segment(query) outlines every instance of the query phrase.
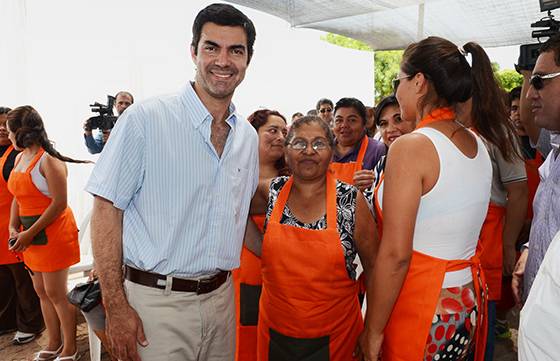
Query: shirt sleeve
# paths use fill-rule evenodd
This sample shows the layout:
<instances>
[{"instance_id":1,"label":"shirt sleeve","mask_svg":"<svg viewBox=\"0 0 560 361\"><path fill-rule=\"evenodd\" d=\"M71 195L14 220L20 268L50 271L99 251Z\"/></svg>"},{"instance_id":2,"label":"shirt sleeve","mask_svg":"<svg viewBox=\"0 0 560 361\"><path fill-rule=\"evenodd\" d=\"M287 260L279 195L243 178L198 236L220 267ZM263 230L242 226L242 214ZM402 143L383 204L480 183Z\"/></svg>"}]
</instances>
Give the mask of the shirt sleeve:
<instances>
[{"instance_id":1,"label":"shirt sleeve","mask_svg":"<svg viewBox=\"0 0 560 361\"><path fill-rule=\"evenodd\" d=\"M115 127L112 131L109 139L94 169L86 186L86 191L92 194L106 199L112 202L114 206L122 210L126 209L142 185L145 167L145 153L146 149L145 132L139 117L138 108L126 112L120 117Z\"/></svg>"},{"instance_id":2,"label":"shirt sleeve","mask_svg":"<svg viewBox=\"0 0 560 361\"><path fill-rule=\"evenodd\" d=\"M88 150L90 154L95 154L100 153L103 149L103 145L102 141L100 142L91 135L86 135L84 134L85 143Z\"/></svg>"},{"instance_id":3,"label":"shirt sleeve","mask_svg":"<svg viewBox=\"0 0 560 361\"><path fill-rule=\"evenodd\" d=\"M526 170L524 160L516 158L511 161L506 161L499 150L495 149L494 155L496 163L498 168L501 184L506 184L526 180L527 178Z\"/></svg>"}]
</instances>

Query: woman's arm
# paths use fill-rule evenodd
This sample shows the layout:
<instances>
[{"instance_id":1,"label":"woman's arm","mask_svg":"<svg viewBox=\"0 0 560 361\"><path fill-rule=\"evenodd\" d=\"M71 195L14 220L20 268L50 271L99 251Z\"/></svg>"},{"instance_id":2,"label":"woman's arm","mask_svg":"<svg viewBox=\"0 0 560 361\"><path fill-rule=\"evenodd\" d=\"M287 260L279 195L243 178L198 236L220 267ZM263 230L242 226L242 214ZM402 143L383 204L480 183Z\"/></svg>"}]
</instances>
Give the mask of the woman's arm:
<instances>
[{"instance_id":1,"label":"woman's arm","mask_svg":"<svg viewBox=\"0 0 560 361\"><path fill-rule=\"evenodd\" d=\"M406 276L412 255L413 249L412 245L415 222L423 189L424 175L436 164L440 165L432 144L424 136L415 134L401 137L393 143L389 151L384 181L383 202L383 235L373 268L373 276L368 280L367 311L365 330L366 348L364 354L371 359L376 359L380 351L383 338L383 333Z\"/></svg>"},{"instance_id":2,"label":"woman's arm","mask_svg":"<svg viewBox=\"0 0 560 361\"><path fill-rule=\"evenodd\" d=\"M41 163L40 169L46 180L51 197L51 203L30 228L18 234L18 241L14 247L15 251L22 251L29 246L32 240L40 231L44 229L56 219L67 207L67 179L66 181L67 172L65 163L47 154Z\"/></svg>"},{"instance_id":3,"label":"woman's arm","mask_svg":"<svg viewBox=\"0 0 560 361\"><path fill-rule=\"evenodd\" d=\"M373 270L373 266L377 253L379 245L377 230L373 216L368 206L365 198L361 192L357 192L355 222L355 227L353 237L362 266L363 267L366 280L372 277Z\"/></svg>"},{"instance_id":4,"label":"woman's arm","mask_svg":"<svg viewBox=\"0 0 560 361\"><path fill-rule=\"evenodd\" d=\"M267 209L269 197L269 191L272 178L266 179L259 179L259 183L256 191L251 201L250 209L249 213L252 215L261 214L265 214Z\"/></svg>"},{"instance_id":5,"label":"woman's arm","mask_svg":"<svg viewBox=\"0 0 560 361\"><path fill-rule=\"evenodd\" d=\"M19 207L15 198L13 198L10 210L10 217L9 230L10 238L16 237L20 229L21 224L19 216Z\"/></svg>"},{"instance_id":6,"label":"woman's arm","mask_svg":"<svg viewBox=\"0 0 560 361\"><path fill-rule=\"evenodd\" d=\"M244 239L244 245L253 253L260 258L262 249L263 234L258 228L250 216L248 216L245 234Z\"/></svg>"}]
</instances>

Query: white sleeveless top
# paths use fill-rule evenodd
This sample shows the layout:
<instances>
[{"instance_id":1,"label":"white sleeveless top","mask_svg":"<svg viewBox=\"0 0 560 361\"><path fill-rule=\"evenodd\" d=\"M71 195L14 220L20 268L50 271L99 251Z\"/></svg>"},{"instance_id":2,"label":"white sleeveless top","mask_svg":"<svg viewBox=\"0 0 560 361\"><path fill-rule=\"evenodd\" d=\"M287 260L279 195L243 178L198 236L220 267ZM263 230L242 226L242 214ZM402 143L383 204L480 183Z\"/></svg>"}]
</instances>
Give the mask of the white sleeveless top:
<instances>
[{"instance_id":1,"label":"white sleeveless top","mask_svg":"<svg viewBox=\"0 0 560 361\"><path fill-rule=\"evenodd\" d=\"M471 258L475 253L481 229L487 213L490 197L492 177L492 167L488 152L480 137L474 134L477 141L477 155L471 159L463 154L446 135L432 128L425 127L413 131L427 137L433 144L438 154L440 163L440 171L438 180L432 189L421 197L413 237L413 250L438 258L450 260ZM471 269L465 269L446 273L442 288L456 287L464 285L472 281ZM383 183L378 191L379 203L382 206L383 194Z\"/></svg>"},{"instance_id":2,"label":"white sleeveless top","mask_svg":"<svg viewBox=\"0 0 560 361\"><path fill-rule=\"evenodd\" d=\"M46 196L50 198L51 198L46 179L45 178L40 172L40 166L45 158L46 158L47 154L45 151L39 160L31 171L31 175L33 184L38 188L38 190Z\"/></svg>"}]
</instances>

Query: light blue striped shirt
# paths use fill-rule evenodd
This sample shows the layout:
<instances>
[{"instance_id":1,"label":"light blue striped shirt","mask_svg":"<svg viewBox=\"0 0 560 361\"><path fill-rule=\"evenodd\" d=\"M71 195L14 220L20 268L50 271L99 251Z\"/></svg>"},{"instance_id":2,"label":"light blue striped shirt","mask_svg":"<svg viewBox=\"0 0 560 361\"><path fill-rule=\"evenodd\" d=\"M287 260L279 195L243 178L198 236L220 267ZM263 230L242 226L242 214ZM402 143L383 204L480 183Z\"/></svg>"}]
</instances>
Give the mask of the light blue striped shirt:
<instances>
[{"instance_id":1,"label":"light blue striped shirt","mask_svg":"<svg viewBox=\"0 0 560 361\"><path fill-rule=\"evenodd\" d=\"M123 260L125 264L144 270L166 275L193 277L214 273L220 270L231 270L239 266L240 254L250 201L258 183L258 137L253 127L230 106L230 115L227 120L230 130L222 156L218 156L211 142L211 116L189 84L178 94L153 98L130 106L119 119L90 177L86 191L112 201L114 206L124 211L123 228Z\"/></svg>"}]
</instances>

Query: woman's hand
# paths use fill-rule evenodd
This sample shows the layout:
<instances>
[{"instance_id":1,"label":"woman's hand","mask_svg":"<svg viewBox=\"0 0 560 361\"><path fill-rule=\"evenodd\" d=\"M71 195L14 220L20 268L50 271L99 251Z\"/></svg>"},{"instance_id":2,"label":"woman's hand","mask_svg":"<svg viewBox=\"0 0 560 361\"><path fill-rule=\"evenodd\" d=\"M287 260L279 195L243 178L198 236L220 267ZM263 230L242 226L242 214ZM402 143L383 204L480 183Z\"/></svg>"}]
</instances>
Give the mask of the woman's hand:
<instances>
[{"instance_id":1,"label":"woman's hand","mask_svg":"<svg viewBox=\"0 0 560 361\"><path fill-rule=\"evenodd\" d=\"M364 170L360 170L355 172L353 176L353 183L359 190L363 192L366 189L370 188L373 184L375 180L375 174L373 170L369 170L365 169Z\"/></svg>"},{"instance_id":2,"label":"woman's hand","mask_svg":"<svg viewBox=\"0 0 560 361\"><path fill-rule=\"evenodd\" d=\"M17 228L13 227L10 226L9 229L9 237L10 239L15 238L17 238L17 236L19 232Z\"/></svg>"},{"instance_id":3,"label":"woman's hand","mask_svg":"<svg viewBox=\"0 0 560 361\"><path fill-rule=\"evenodd\" d=\"M33 239L33 236L27 231L23 231L18 233L17 234L14 238L16 238L16 242L13 247L10 248L11 251L18 252L23 252L28 248L31 243Z\"/></svg>"},{"instance_id":4,"label":"woman's hand","mask_svg":"<svg viewBox=\"0 0 560 361\"><path fill-rule=\"evenodd\" d=\"M361 334L358 339L358 344L354 353L354 355L358 360L369 361L376 361L380 359L382 343L383 343L383 334L373 334L372 332L368 332L366 327Z\"/></svg>"}]
</instances>

